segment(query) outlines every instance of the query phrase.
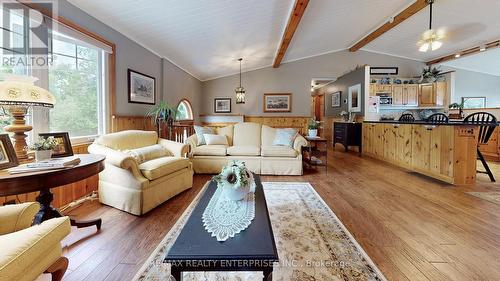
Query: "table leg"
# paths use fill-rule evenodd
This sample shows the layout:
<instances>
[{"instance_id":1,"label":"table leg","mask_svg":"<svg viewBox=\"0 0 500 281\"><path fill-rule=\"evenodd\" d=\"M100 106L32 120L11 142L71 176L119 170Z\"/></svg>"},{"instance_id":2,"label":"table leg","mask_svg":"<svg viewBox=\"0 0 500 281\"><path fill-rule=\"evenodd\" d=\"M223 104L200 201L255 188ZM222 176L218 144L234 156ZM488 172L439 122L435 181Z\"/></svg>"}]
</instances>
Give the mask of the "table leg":
<instances>
[{"instance_id":1,"label":"table leg","mask_svg":"<svg viewBox=\"0 0 500 281\"><path fill-rule=\"evenodd\" d=\"M273 267L268 267L263 270L263 281L272 281L273 277L272 278Z\"/></svg>"},{"instance_id":2,"label":"table leg","mask_svg":"<svg viewBox=\"0 0 500 281\"><path fill-rule=\"evenodd\" d=\"M42 189L36 199L41 205L39 212L35 215L34 224L39 224L46 220L53 218L61 217L63 216L58 209L54 208L51 204L53 200L53 195L50 191L50 189ZM100 218L92 220L80 221L75 220L70 218L71 225L78 228L87 227L95 225L97 228L97 230L100 230L102 224L102 220Z\"/></svg>"},{"instance_id":3,"label":"table leg","mask_svg":"<svg viewBox=\"0 0 500 281\"><path fill-rule=\"evenodd\" d=\"M182 276L182 272L179 268L172 266L171 267L171 277L173 277L175 281L181 281Z\"/></svg>"}]
</instances>

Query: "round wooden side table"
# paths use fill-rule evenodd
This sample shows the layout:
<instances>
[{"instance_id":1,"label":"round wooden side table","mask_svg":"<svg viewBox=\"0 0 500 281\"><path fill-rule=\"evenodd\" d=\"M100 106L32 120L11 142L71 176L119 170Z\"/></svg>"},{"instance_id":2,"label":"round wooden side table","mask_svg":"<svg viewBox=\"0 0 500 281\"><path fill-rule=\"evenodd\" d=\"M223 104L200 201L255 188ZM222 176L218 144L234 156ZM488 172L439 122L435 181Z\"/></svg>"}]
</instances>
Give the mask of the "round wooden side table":
<instances>
[{"instance_id":1,"label":"round wooden side table","mask_svg":"<svg viewBox=\"0 0 500 281\"><path fill-rule=\"evenodd\" d=\"M40 211L35 216L34 224L38 224L49 219L63 216L60 211L52 206L53 196L51 189L57 187L62 186L83 180L87 178L95 175L104 170L104 164L105 156L90 154L79 154L74 156L80 157L81 162L76 166L63 169L32 172L27 173L11 174L6 170L0 170L0 196L7 196L39 191L40 192L36 199L41 205ZM94 220L82 221L77 221L71 218L71 226L81 227L96 226L98 230L101 228L102 220L99 218Z\"/></svg>"}]
</instances>

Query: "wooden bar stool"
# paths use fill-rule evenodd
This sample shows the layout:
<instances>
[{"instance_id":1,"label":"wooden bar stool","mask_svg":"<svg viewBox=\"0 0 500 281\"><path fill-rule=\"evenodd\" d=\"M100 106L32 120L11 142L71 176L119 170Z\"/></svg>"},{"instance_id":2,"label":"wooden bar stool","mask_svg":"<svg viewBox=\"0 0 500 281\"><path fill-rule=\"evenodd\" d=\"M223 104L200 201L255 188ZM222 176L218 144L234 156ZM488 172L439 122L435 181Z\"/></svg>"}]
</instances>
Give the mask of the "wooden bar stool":
<instances>
[{"instance_id":1,"label":"wooden bar stool","mask_svg":"<svg viewBox=\"0 0 500 281\"><path fill-rule=\"evenodd\" d=\"M448 116L442 113L434 113L428 117L426 121L430 123L448 123L449 121L449 120Z\"/></svg>"},{"instance_id":2,"label":"wooden bar stool","mask_svg":"<svg viewBox=\"0 0 500 281\"><path fill-rule=\"evenodd\" d=\"M492 182L495 182L495 179L488 165L479 149L479 144L486 144L489 140L491 136L497 125L497 121L495 116L489 113L485 112L479 112L471 114L464 119L464 123L479 125L478 143L477 150L478 159L480 160L482 164L486 171L478 171L476 172L488 174L489 177Z\"/></svg>"}]
</instances>

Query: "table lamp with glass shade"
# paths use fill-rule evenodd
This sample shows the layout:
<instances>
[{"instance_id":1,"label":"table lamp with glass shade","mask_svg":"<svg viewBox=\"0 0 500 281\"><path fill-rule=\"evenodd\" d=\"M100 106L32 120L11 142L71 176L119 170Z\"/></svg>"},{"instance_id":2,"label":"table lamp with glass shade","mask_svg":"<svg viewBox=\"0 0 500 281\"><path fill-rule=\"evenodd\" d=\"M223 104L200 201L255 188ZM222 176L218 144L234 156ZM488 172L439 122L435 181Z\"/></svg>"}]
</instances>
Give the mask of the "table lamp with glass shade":
<instances>
[{"instance_id":1,"label":"table lamp with glass shade","mask_svg":"<svg viewBox=\"0 0 500 281\"><path fill-rule=\"evenodd\" d=\"M13 118L13 119L10 125L4 127L5 131L13 133L13 141L16 154L20 162L28 160L28 155L26 149L27 144L26 139L27 135L25 133L32 130L32 126L26 124L25 117L30 107L38 106L47 107L53 107L55 103L55 97L48 91L33 84L38 79L29 77L21 78L17 77L17 78L8 77L5 81L0 81L0 104Z\"/></svg>"}]
</instances>

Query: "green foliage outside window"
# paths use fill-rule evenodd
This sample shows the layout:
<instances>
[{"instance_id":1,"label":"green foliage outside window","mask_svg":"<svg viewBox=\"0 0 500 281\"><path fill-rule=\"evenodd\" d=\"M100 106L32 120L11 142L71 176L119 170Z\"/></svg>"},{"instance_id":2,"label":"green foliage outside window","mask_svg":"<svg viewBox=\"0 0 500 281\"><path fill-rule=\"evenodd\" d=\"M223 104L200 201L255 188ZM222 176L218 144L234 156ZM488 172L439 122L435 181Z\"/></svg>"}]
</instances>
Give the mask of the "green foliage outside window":
<instances>
[{"instance_id":1,"label":"green foliage outside window","mask_svg":"<svg viewBox=\"0 0 500 281\"><path fill-rule=\"evenodd\" d=\"M98 51L91 49L82 47L78 47L78 56L93 59L87 60L73 58L69 61L65 56L63 60L59 60L57 54L54 60L54 64L49 68L49 91L56 97L56 105L50 111L50 119L49 123L50 131L54 132L59 131L68 131L71 137L95 135L98 134L98 101L99 87L98 75L100 72L98 68Z\"/></svg>"}]
</instances>

